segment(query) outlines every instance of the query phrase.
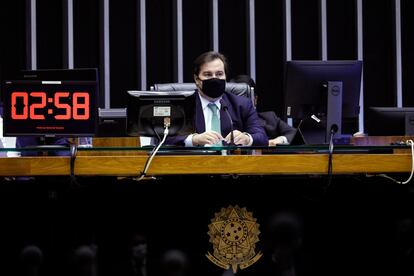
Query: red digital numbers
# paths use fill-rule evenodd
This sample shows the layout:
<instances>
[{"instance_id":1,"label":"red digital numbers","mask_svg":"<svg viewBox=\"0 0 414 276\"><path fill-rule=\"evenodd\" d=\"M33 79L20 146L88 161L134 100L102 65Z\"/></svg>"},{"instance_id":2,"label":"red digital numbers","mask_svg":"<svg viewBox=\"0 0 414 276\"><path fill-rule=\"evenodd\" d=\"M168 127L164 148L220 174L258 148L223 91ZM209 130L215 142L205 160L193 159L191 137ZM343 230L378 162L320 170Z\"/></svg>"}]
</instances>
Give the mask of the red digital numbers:
<instances>
[{"instance_id":1,"label":"red digital numbers","mask_svg":"<svg viewBox=\"0 0 414 276\"><path fill-rule=\"evenodd\" d=\"M17 120L24 120L28 118L28 96L27 92L13 92L11 96L11 115L12 119ZM21 114L17 114L16 106L18 97L19 99L20 97L23 101L23 109Z\"/></svg>"},{"instance_id":2,"label":"red digital numbers","mask_svg":"<svg viewBox=\"0 0 414 276\"><path fill-rule=\"evenodd\" d=\"M43 92L31 92L30 95L32 97L36 98L36 97L41 99L41 102L39 103L34 103L30 105L29 110L30 110L29 115L31 119L38 120L44 120L45 118L45 116L40 114L39 115L35 113L36 109L43 109L46 105L46 94Z\"/></svg>"},{"instance_id":3,"label":"red digital numbers","mask_svg":"<svg viewBox=\"0 0 414 276\"><path fill-rule=\"evenodd\" d=\"M60 120L69 120L71 117L71 107L69 104L61 103L61 98L67 98L69 97L69 93L67 92L56 92L54 96L54 104L58 109L62 109L65 110L65 113L61 115L54 115L55 119Z\"/></svg>"},{"instance_id":4,"label":"red digital numbers","mask_svg":"<svg viewBox=\"0 0 414 276\"><path fill-rule=\"evenodd\" d=\"M88 120L90 117L90 112L89 103L90 105L89 93L85 92L74 92L71 99L70 97L71 93L67 92L55 92L53 98L48 98L46 92L31 92L31 93L20 91L16 91L11 93L11 118L14 120L25 120L29 119L34 120L45 120L45 112L48 114L57 114L53 116L57 120ZM46 106L49 102L51 106Z\"/></svg>"},{"instance_id":5,"label":"red digital numbers","mask_svg":"<svg viewBox=\"0 0 414 276\"><path fill-rule=\"evenodd\" d=\"M73 95L73 118L76 120L85 120L89 119L89 94L85 92L75 92ZM83 103L79 103L79 99L83 98ZM79 110L83 110L83 115L79 114Z\"/></svg>"}]
</instances>

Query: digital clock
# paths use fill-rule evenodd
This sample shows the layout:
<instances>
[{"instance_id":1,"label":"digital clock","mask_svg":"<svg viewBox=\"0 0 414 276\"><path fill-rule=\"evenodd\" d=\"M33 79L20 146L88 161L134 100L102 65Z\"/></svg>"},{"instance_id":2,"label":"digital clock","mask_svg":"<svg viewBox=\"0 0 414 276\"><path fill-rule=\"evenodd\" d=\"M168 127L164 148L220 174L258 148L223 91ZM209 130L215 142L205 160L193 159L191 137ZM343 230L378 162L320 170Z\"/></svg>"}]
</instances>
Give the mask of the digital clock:
<instances>
[{"instance_id":1,"label":"digital clock","mask_svg":"<svg viewBox=\"0 0 414 276\"><path fill-rule=\"evenodd\" d=\"M35 81L19 80L17 81L6 81L3 83L4 103L4 136L39 135L80 136L92 136L95 134L97 121L97 81Z\"/></svg>"},{"instance_id":2,"label":"digital clock","mask_svg":"<svg viewBox=\"0 0 414 276\"><path fill-rule=\"evenodd\" d=\"M55 120L88 120L90 117L90 102L89 93L76 91L71 94L70 92L55 92L53 97L48 97L44 91L32 92L13 91L10 96L11 100L11 111L10 115L12 120L46 120L46 116L43 114L46 109L48 115L52 115Z\"/></svg>"}]
</instances>

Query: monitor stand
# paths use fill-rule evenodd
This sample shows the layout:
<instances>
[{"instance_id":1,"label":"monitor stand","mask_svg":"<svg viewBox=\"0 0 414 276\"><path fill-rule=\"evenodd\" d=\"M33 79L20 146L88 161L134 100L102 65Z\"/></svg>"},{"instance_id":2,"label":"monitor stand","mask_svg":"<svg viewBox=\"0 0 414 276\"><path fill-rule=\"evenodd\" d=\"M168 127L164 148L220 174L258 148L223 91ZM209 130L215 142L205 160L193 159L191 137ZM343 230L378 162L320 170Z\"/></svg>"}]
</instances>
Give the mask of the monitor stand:
<instances>
[{"instance_id":1,"label":"monitor stand","mask_svg":"<svg viewBox=\"0 0 414 276\"><path fill-rule=\"evenodd\" d=\"M326 125L325 142L328 143L330 138L331 129L333 125L337 125L338 129L335 135L335 138L338 138L342 136L341 125L342 127L342 103L343 83L339 81L328 81L324 86L327 90L327 118Z\"/></svg>"}]
</instances>

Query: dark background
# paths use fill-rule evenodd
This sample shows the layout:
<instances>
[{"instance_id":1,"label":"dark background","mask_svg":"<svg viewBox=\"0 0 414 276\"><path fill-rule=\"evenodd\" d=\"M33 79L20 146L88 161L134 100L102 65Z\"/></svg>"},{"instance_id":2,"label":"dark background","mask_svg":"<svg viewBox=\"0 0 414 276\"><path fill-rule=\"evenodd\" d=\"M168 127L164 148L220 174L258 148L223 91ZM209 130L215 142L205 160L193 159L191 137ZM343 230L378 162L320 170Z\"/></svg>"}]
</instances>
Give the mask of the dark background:
<instances>
[{"instance_id":1,"label":"dark background","mask_svg":"<svg viewBox=\"0 0 414 276\"><path fill-rule=\"evenodd\" d=\"M364 107L375 106L396 106L395 49L395 20L394 1L390 0L362 0L363 12L364 100ZM284 26L284 1L255 1L256 63L256 76L257 88L263 95L258 109L273 110L282 116L283 104L283 76L285 57ZM140 88L139 25L139 1L126 0L119 2L110 0L110 107L125 107L125 90ZM154 83L175 82L174 23L174 0L152 0L146 1L147 89ZM228 0L219 2L219 50L230 58L230 78L238 74L248 74L247 0ZM74 67L96 67L102 70L102 0L75 0L73 4L74 14ZM62 68L66 66L66 50L64 34L64 7L67 1L37 0L37 68ZM18 69L28 68L26 50L27 44L26 9L28 1L16 0L1 2L1 64L3 77ZM184 82L192 82L192 60L201 53L212 49L210 0L183 0L183 42ZM327 19L328 59L357 59L356 1L344 0L327 0ZM320 59L319 0L291 0L292 38L292 59ZM401 0L403 106L413 106L414 100L413 85L411 79L414 70L412 48L414 43L412 14L414 10L414 4L409 0ZM101 80L105 77L100 71Z\"/></svg>"},{"instance_id":2,"label":"dark background","mask_svg":"<svg viewBox=\"0 0 414 276\"><path fill-rule=\"evenodd\" d=\"M191 266L191 275L206 276L222 276L223 270L209 262L205 254L213 251L207 232L212 218L223 208L237 205L250 211L260 226L259 241L256 245L256 252L261 251L265 254L257 263L237 274L244 276L274 276L280 274L272 274L268 243L270 238L269 221L274 214L285 211L295 212L304 224L303 241L296 275L411 275L413 262L409 259L404 259L404 248L413 248L414 230L404 229L398 226L402 219L413 219L414 190L412 185L398 185L384 178L357 176L335 176L327 190L328 177L304 176L241 176L237 177L228 176L171 176L140 182L126 178L119 180L108 177L79 177L76 184L67 177L42 177L35 180L15 181L0 181L0 213L2 221L0 240L2 252L6 253L0 261L0 274L10 271L18 272L22 269L21 250L25 245L35 244L43 250L45 256L40 275L53 275L72 276L73 252L78 245L93 244L98 248L98 275L114 275L131 276L131 240L135 233L145 235L148 241L148 275L159 275L162 256L168 249L180 249L188 256ZM400 174L393 177L404 178Z\"/></svg>"},{"instance_id":3,"label":"dark background","mask_svg":"<svg viewBox=\"0 0 414 276\"><path fill-rule=\"evenodd\" d=\"M152 262L150 268L156 270L161 253L167 248L179 248L190 254L195 275L220 275L222 271L207 261L204 255L211 248L207 235L209 220L223 207L236 204L253 212L264 228L270 215L282 209L293 209L303 216L305 223L305 275L399 275L395 249L396 225L400 219L414 216L412 186L401 186L379 178L340 178L334 180L327 196L322 198L321 190L328 179L322 177L288 178L193 178L170 177L142 185L128 180L122 183L109 178L97 179L87 178L81 181L81 186L73 186L68 179L58 180L54 178L22 182L0 181L1 248L7 257L1 258L0 275L19 267L19 251L24 245L36 243L45 251L49 271L64 269L75 247L83 243L96 243L99 248L100 275L128 275L130 256L129 238L133 232L144 232L148 237ZM394 0L363 0L364 106L396 106ZM285 61L284 22L284 1L270 0L256 0L256 75L257 89L263 94L259 109L273 110L281 116L283 107L283 66ZM110 1L110 107L124 107L126 89L137 89L140 85L140 62L138 40L138 0ZM147 89L154 83L175 82L174 68L173 13L174 0L146 0L147 60ZM27 0L9 0L0 2L1 37L0 66L2 77L6 77L16 71L29 68L27 49ZM74 64L76 68L89 67L99 68L102 81L102 0L74 0ZM64 0L37 0L37 68L66 68L66 59L64 31ZM219 39L220 51L229 57L231 70L228 79L236 75L248 73L248 52L246 26L247 0L221 0L219 4ZM356 0L327 0L328 59L357 59ZM211 49L210 0L183 0L184 82L192 82L192 60L201 53ZM319 0L291 0L292 16L292 59L320 60ZM401 0L403 106L413 106L414 41L413 0Z\"/></svg>"}]
</instances>

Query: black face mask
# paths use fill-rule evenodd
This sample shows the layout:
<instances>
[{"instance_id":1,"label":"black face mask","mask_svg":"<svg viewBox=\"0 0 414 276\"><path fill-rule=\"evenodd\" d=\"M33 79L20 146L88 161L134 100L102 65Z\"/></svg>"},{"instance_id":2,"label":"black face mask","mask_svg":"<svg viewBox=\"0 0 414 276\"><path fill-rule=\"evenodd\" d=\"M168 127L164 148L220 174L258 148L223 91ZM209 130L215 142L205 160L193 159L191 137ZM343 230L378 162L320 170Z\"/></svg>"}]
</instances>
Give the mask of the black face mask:
<instances>
[{"instance_id":1,"label":"black face mask","mask_svg":"<svg viewBox=\"0 0 414 276\"><path fill-rule=\"evenodd\" d=\"M213 78L205 80L202 80L202 92L207 96L211 98L218 98L223 95L225 91L225 87L226 83L224 79Z\"/></svg>"}]
</instances>

